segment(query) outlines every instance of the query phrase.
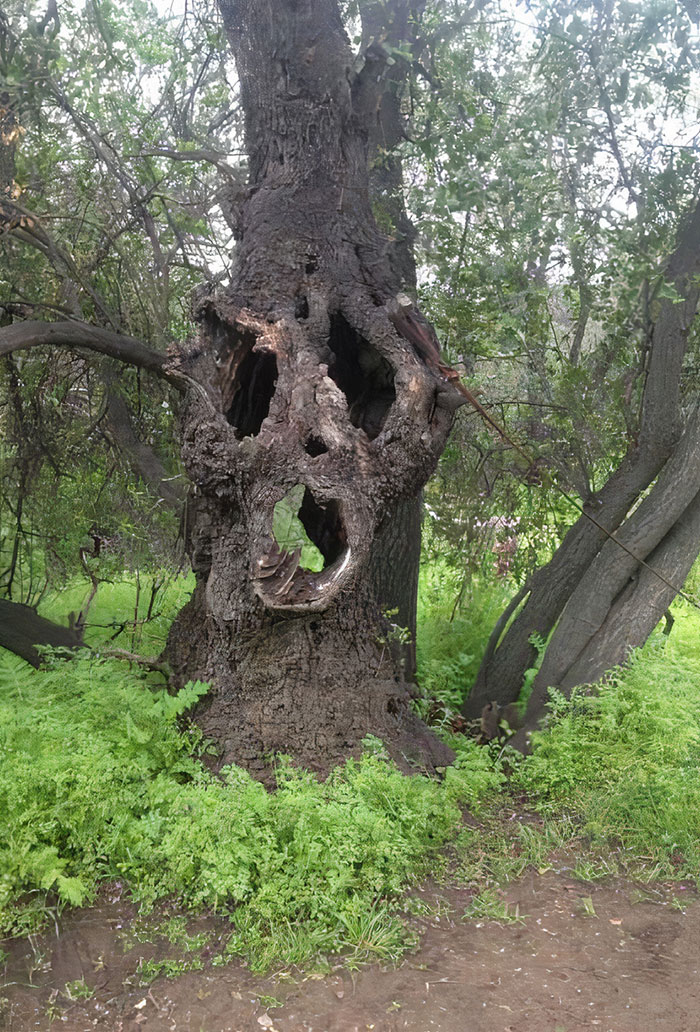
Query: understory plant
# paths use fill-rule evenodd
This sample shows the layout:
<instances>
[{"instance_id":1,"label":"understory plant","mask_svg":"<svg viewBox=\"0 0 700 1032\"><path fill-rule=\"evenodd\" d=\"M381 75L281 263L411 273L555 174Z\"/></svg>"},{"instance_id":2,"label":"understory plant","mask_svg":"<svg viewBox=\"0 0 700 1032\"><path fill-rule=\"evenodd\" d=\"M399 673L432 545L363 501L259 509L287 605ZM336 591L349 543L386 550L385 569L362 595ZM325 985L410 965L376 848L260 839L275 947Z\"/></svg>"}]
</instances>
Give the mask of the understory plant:
<instances>
[{"instance_id":1,"label":"understory plant","mask_svg":"<svg viewBox=\"0 0 700 1032\"><path fill-rule=\"evenodd\" d=\"M566 812L578 815L581 826L593 844L613 844L630 861L642 859L661 876L687 876L700 880L700 633L698 614L683 602L675 606L676 623L669 639L660 634L630 658L628 665L613 672L597 686L577 688L568 699L554 689L550 693L550 727L534 736L534 750L525 763L516 766L513 785L525 790L543 814Z\"/></svg>"},{"instance_id":2,"label":"understory plant","mask_svg":"<svg viewBox=\"0 0 700 1032\"><path fill-rule=\"evenodd\" d=\"M458 832L462 805L475 807L501 783L496 765L471 743L463 743L458 761L440 782L421 776L405 777L390 763L368 753L335 770L324 783L279 757L276 791L271 792L240 768L231 766L215 778L199 760L204 744L197 729L186 724L185 712L208 690L204 684L189 684L175 694L121 662L92 653L70 661L56 658L38 672L4 651L0 656L0 933L7 935L32 929L50 900L77 905L90 902L100 881L119 879L145 907L167 897L194 911L208 909L230 916L234 928L227 952L244 955L258 969L277 962L301 962L320 952L346 950L357 956L393 956L406 936L395 912L402 891L428 871L432 858Z\"/></svg>"}]
</instances>

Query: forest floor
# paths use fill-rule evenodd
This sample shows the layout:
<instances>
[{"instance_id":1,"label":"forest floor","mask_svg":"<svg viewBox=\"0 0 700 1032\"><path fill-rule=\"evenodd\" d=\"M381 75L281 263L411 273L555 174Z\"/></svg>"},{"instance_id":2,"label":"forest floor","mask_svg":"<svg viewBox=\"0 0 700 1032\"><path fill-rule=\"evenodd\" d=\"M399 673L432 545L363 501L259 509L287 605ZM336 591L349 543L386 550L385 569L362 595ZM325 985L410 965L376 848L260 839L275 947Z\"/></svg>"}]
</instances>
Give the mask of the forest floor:
<instances>
[{"instance_id":1,"label":"forest floor","mask_svg":"<svg viewBox=\"0 0 700 1032\"><path fill-rule=\"evenodd\" d=\"M351 972L341 961L314 972L285 971L259 977L238 962L216 967L210 962L231 925L208 918L189 922L188 933L209 932L209 945L196 955L201 970L187 970L170 979L161 974L145 985L142 972L161 970L164 961L174 972L192 962L168 941L148 934L148 924L114 886L107 887L95 907L65 913L55 929L10 944L4 972L0 972L0 1027L5 1032L40 1030L131 1032L385 1032L584 1032L698 1032L700 1028L700 904L692 882L639 885L619 878L589 884L570 877L571 857L561 856L544 872L531 871L503 889L510 908L510 921L462 919L471 891L454 885L425 884L418 893L424 916L406 918L420 935L420 945L395 968L369 964Z\"/></svg>"}]
</instances>

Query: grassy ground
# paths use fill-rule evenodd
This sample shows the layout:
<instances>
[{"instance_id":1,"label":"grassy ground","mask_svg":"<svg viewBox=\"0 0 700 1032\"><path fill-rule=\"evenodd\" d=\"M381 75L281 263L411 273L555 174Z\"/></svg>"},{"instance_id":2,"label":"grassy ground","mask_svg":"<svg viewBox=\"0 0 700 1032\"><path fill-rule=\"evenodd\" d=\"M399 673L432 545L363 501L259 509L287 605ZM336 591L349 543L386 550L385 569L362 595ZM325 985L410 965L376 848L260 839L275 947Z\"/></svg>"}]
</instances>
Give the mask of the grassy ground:
<instances>
[{"instance_id":1,"label":"grassy ground","mask_svg":"<svg viewBox=\"0 0 700 1032\"><path fill-rule=\"evenodd\" d=\"M36 671L8 653L0 653L0 934L20 934L34 928L54 906L89 904L100 882L120 880L145 907L168 898L190 913L210 909L231 917L233 929L220 958L241 954L258 971L278 963L308 963L319 956L343 950L351 962L396 959L412 940L402 917L406 889L429 873L469 884L474 892L470 916L520 920L506 905L500 887L531 865L545 870L554 851L576 846L579 876L590 879L623 870L645 878L700 878L700 623L697 612L679 603L671 638L654 638L624 672L616 674L595 694L577 693L570 702L554 694L549 729L538 736L533 755L526 760L498 745L484 750L462 736L450 738L458 757L441 782L402 776L382 759L380 744L368 740L366 756L339 769L323 784L279 759L277 792L269 793L239 768L229 767L223 780L212 778L200 760L206 744L187 722L186 713L207 687L190 684L176 696L168 695L158 677L96 654ZM429 582L424 582L420 663L424 684L449 707L458 705L503 594L501 587L488 586L450 624L447 608ZM101 588L89 615L95 625L87 638L95 646L119 633L116 643L148 653L159 652L169 621L187 596L188 584L182 580L155 594L156 619L120 630L124 617L142 619L151 601L151 585L127 583ZM54 618L80 606L86 587L77 585L58 600L48 599L42 612Z\"/></svg>"}]
</instances>

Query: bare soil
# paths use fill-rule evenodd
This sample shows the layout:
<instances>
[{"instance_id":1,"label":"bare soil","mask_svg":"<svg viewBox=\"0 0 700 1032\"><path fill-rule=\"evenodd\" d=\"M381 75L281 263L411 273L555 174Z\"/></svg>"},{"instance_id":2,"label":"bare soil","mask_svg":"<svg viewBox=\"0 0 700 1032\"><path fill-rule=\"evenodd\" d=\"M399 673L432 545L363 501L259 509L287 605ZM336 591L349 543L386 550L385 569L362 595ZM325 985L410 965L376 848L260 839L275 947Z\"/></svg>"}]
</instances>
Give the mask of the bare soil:
<instances>
[{"instance_id":1,"label":"bare soil","mask_svg":"<svg viewBox=\"0 0 700 1032\"><path fill-rule=\"evenodd\" d=\"M279 972L268 978L257 977L240 963L212 967L211 960L229 926L210 920L190 923L190 933L205 929L214 935L202 954L204 968L170 979L160 976L148 986L141 984L136 970L143 959L186 956L164 940L139 943L139 920L133 906L114 894L93 908L66 914L56 929L30 939L3 944L10 954L0 979L0 1027L7 1032L42 1030L133 1032L388 1032L584 1032L700 1032L700 904L690 884L640 886L620 880L595 885L573 880L563 872L530 873L508 887L506 896L525 920L510 925L461 919L471 893L459 887L425 887L421 893L433 916L411 919L422 933L420 947L394 969L373 965L352 973L339 964L328 973ZM88 999L69 1000L70 984L82 979L95 993Z\"/></svg>"}]
</instances>

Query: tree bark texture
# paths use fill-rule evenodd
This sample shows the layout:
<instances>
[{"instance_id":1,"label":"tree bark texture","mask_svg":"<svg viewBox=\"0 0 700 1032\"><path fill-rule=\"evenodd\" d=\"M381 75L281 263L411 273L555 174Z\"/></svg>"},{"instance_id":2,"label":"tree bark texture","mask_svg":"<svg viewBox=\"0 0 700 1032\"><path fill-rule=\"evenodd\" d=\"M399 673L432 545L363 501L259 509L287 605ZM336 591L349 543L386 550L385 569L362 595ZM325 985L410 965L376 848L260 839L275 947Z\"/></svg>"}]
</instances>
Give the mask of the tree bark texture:
<instances>
[{"instance_id":1,"label":"tree bark texture","mask_svg":"<svg viewBox=\"0 0 700 1032\"><path fill-rule=\"evenodd\" d=\"M665 465L652 489L621 527L616 536L629 550L646 563L646 568L614 541L607 540L572 594L547 649L543 663L533 684L526 724L532 723L544 706L548 686L557 685L567 693L578 684L595 682L609 669L625 661L630 650L641 645L659 622L677 592L666 581L676 586L683 583L700 549L700 414L696 411L677 447Z\"/></svg>"},{"instance_id":2,"label":"tree bark texture","mask_svg":"<svg viewBox=\"0 0 700 1032\"><path fill-rule=\"evenodd\" d=\"M528 709L528 723L534 724L545 701L546 685L558 685L568 669L566 684L570 686L572 677L588 683L622 660L626 651L612 642L620 636L641 645L655 624L644 630L652 616L641 618L633 631L626 623L613 628L623 609L614 608L615 591L608 599L607 617L602 617L603 599L596 596L606 562L626 568L626 555L604 532L634 538L634 522L621 534L627 516L668 462L671 470L684 461L679 455L671 466L681 433L680 404L681 374L690 328L698 307L700 264L700 204L682 226L676 249L667 262L663 278L676 289L679 300L662 299L653 327L637 438L621 465L584 508L595 522L582 515L571 528L549 563L534 573L522 592L524 600L504 634L494 632L464 710L465 716L476 717L487 703L495 699L503 706L518 699L526 670L533 665L537 653L529 638L534 634L546 639L568 606L569 615L548 648L546 658ZM606 627L605 633L596 632L596 660L580 644L589 634L589 615L595 610ZM671 533L672 525L657 505L643 503L643 512L655 511L653 521L659 538ZM637 582L637 604L647 612L656 612L656 604L640 605L639 587L652 585L644 572ZM679 520L685 508L669 508ZM659 619L671 598L667 598L655 622ZM686 527L690 514L683 516ZM689 424L688 433L696 433Z\"/></svg>"},{"instance_id":3,"label":"tree bark texture","mask_svg":"<svg viewBox=\"0 0 700 1032\"><path fill-rule=\"evenodd\" d=\"M196 308L201 327L199 347L185 362L188 373L207 386L208 397L191 392L182 408L183 459L196 491L191 547L198 587L171 632L167 656L182 678L199 677L214 682L215 691L199 716L202 727L224 744L222 757L260 770L265 752L282 749L315 769L327 769L370 732L383 738L396 758L409 757L433 767L446 762L449 753L411 713L408 693L387 646L369 564L376 532L415 498L435 466L461 398L441 371L433 332L406 299L371 210L367 159L369 131L382 89L380 56L357 71L334 0L221 0L221 10L239 70L251 183L240 213L240 236L230 288L202 292ZM298 552L285 549L274 535L275 507L296 488L303 494L298 518L323 557L323 570L304 570Z\"/></svg>"}]
</instances>

